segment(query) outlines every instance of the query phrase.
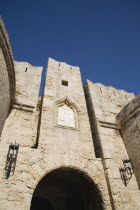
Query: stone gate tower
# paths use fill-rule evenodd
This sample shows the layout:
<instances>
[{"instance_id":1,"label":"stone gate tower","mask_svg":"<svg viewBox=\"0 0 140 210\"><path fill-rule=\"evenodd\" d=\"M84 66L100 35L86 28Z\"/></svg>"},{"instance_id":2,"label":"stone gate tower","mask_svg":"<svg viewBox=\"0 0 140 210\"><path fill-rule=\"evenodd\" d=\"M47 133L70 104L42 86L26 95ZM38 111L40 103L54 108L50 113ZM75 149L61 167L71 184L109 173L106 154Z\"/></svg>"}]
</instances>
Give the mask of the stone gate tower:
<instances>
[{"instance_id":1,"label":"stone gate tower","mask_svg":"<svg viewBox=\"0 0 140 210\"><path fill-rule=\"evenodd\" d=\"M139 131L140 125L139 106L140 102L139 97L121 90L117 90L112 87L107 87L101 84L96 84L88 80L83 89L79 67L75 67L49 58L45 83L42 97L38 99L38 94L42 71L42 67L36 67L26 62L17 62L13 60L12 54L5 29L1 20L0 25L0 61L1 67L0 72L2 76L0 84L4 91L0 91L0 119L1 123L0 130L0 169L0 210L41 210L45 209L52 210L98 210L103 209L112 210L135 210L140 209L140 179L139 160L140 156L135 154L139 148Z\"/></svg>"}]
</instances>

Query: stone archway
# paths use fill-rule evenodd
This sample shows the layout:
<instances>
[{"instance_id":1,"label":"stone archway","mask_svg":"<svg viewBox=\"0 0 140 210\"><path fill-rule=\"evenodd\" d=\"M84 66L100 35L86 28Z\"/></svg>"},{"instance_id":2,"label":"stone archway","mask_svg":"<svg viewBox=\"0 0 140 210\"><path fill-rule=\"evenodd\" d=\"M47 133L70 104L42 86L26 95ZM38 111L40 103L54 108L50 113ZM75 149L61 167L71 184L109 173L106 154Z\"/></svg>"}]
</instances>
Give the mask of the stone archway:
<instances>
[{"instance_id":1,"label":"stone archway","mask_svg":"<svg viewBox=\"0 0 140 210\"><path fill-rule=\"evenodd\" d=\"M4 24L1 18L0 19L0 137L4 126L4 124L6 119L11 110L15 96L15 78L14 61L12 55L12 53L8 37Z\"/></svg>"},{"instance_id":2,"label":"stone archway","mask_svg":"<svg viewBox=\"0 0 140 210\"><path fill-rule=\"evenodd\" d=\"M45 210L96 210L103 209L102 204L102 198L97 187L93 182L87 175L80 171L75 169L67 168L60 168L54 170L43 177L36 187L33 194L30 210L40 210L38 209Z\"/></svg>"}]
</instances>

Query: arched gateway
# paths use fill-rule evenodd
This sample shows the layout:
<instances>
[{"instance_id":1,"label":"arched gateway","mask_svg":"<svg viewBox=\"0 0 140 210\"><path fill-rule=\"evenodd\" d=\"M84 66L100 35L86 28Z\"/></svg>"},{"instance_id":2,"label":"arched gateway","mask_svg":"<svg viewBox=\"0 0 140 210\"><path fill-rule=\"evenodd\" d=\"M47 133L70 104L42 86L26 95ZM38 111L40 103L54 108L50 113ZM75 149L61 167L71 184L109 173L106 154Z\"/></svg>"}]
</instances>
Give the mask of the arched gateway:
<instances>
[{"instance_id":1,"label":"arched gateway","mask_svg":"<svg viewBox=\"0 0 140 210\"><path fill-rule=\"evenodd\" d=\"M98 189L91 179L85 174L82 172L75 169L67 168L61 168L54 170L43 177L36 187L32 197L31 206L30 210L85 210L96 210L103 209L102 204L102 199Z\"/></svg>"}]
</instances>

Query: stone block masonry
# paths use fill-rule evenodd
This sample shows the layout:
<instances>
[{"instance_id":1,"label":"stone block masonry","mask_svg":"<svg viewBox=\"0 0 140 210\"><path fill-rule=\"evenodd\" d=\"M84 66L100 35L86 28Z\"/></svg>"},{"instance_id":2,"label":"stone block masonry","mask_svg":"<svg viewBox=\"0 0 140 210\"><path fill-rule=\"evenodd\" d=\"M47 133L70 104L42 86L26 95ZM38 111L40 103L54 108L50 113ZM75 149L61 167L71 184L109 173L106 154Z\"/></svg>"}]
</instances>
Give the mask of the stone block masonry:
<instances>
[{"instance_id":1,"label":"stone block masonry","mask_svg":"<svg viewBox=\"0 0 140 210\"><path fill-rule=\"evenodd\" d=\"M14 65L12 53L11 48L9 42L8 36L3 23L2 19L0 17L0 137L4 124L4 123L12 105L14 99L15 85L15 78Z\"/></svg>"},{"instance_id":2,"label":"stone block masonry","mask_svg":"<svg viewBox=\"0 0 140 210\"><path fill-rule=\"evenodd\" d=\"M95 209L118 210L136 210L140 209L140 173L139 166L140 158L139 154L140 146L139 142L140 118L140 96L135 97L134 95L125 91L87 81L83 89L79 67L72 66L62 62L49 58L43 94L41 98L38 95L41 78L42 67L36 67L26 62L20 62L14 61L7 34L2 20L0 18L0 128L0 210L32 210L36 209L67 210L91 210ZM16 156L12 152L8 157L9 147L13 152L15 148L9 145L16 142L19 146L16 162L15 173L11 174Z\"/></svg>"},{"instance_id":3,"label":"stone block masonry","mask_svg":"<svg viewBox=\"0 0 140 210\"><path fill-rule=\"evenodd\" d=\"M16 90L16 102L11 113L6 121L3 131L0 144L0 148L1 168L0 172L1 186L1 192L0 209L5 210L3 209L30 210L31 202L36 194L36 187L42 178L46 176L52 171L64 168L69 171L74 170L79 171L75 174L84 174L81 179L86 179L83 177L87 177L95 184L90 184L90 186L95 185L97 189L93 188L95 194L92 200L88 202L88 198L83 199L84 205L89 206L84 209L91 209L91 206L95 205L101 206L105 209L111 209L107 186L101 158L96 159L95 155L86 105L81 79L80 71L78 67L74 67L67 64L58 62L52 59L49 59L42 107L42 116L40 122L40 133L38 141L38 147L33 148L37 133L35 132L37 129L39 109L37 111L37 101L32 100L32 94L29 93L27 99L26 91L32 91L29 87L25 92L23 90L25 86L30 86L30 81L25 79L21 84L20 91ZM16 168L14 176L10 176L8 180L4 177L5 170L4 170L9 144L16 141L20 145L17 160ZM61 210L62 208L62 202L56 203L55 194L49 194L51 200L53 200L54 205L58 205ZM25 63L17 64L25 70ZM35 97L37 93L37 86L34 90ZM17 82L21 80L17 75ZM28 108L30 110L24 108L23 103ZM39 195L44 197L43 191ZM68 197L69 197L69 192L65 192ZM21 103L21 107L17 105ZM81 180L82 183L87 182ZM65 189L69 189L67 185Z\"/></svg>"},{"instance_id":4,"label":"stone block masonry","mask_svg":"<svg viewBox=\"0 0 140 210\"><path fill-rule=\"evenodd\" d=\"M0 78L0 136L1 134L5 120L9 111L10 103L9 85L9 81L8 76L7 69L3 54L1 48L0 49L0 61L1 65Z\"/></svg>"},{"instance_id":5,"label":"stone block masonry","mask_svg":"<svg viewBox=\"0 0 140 210\"><path fill-rule=\"evenodd\" d=\"M26 62L20 62L14 61L15 65L16 83L15 101L14 103L20 106L30 107L33 108L37 106L38 98L38 93L40 85L41 80L41 76L43 67L36 67Z\"/></svg>"},{"instance_id":6,"label":"stone block masonry","mask_svg":"<svg viewBox=\"0 0 140 210\"><path fill-rule=\"evenodd\" d=\"M133 167L134 172L136 176L137 181L140 189L140 95L136 96L131 102L126 105L117 116L117 121L121 128L121 131L124 141L127 151Z\"/></svg>"},{"instance_id":7,"label":"stone block masonry","mask_svg":"<svg viewBox=\"0 0 140 210\"><path fill-rule=\"evenodd\" d=\"M12 142L16 142L22 146L34 146L36 142L37 130L38 122L39 110L37 109L38 97L39 90L40 84L41 79L42 67L35 67L25 62L15 62L16 82L16 86L15 99L13 103L13 108L5 124L5 126L3 130L3 134L1 137L1 142L10 144Z\"/></svg>"},{"instance_id":8,"label":"stone block masonry","mask_svg":"<svg viewBox=\"0 0 140 210\"><path fill-rule=\"evenodd\" d=\"M129 159L123 140L120 134L120 127L116 121L116 117L123 107L134 98L134 95L126 92L122 90L117 90L112 87L107 87L101 84L96 84L88 80L84 86L87 104L93 135L93 140L95 148L95 152L102 158L103 162L104 170L106 174L106 179L110 195L113 210L114 209L139 209L140 205L140 199L135 199L140 196L140 192L139 190L134 173L127 186L125 186L121 177L119 168L123 167L122 160Z\"/></svg>"},{"instance_id":9,"label":"stone block masonry","mask_svg":"<svg viewBox=\"0 0 140 210\"><path fill-rule=\"evenodd\" d=\"M129 157L122 138L120 134L120 124L116 120L116 116L122 109L127 104L134 98L134 95L111 87L107 87L87 81L84 87L85 95L84 95L79 67L71 66L65 63L58 62L50 58L48 62L46 79L41 106L38 98L39 84L42 68L40 67L34 67L25 62L15 62L16 82L16 87L15 100L12 110L7 119L2 134L0 144L0 154L1 164L0 169L1 189L0 210L8 209L25 210L33 209L35 202L40 202L36 199L49 199L47 205L55 206L59 209L64 210L70 199L74 199L72 209L77 210L82 205L83 210L92 210L96 205L96 209L126 209L135 210L140 209L140 193L134 173L126 187L121 178L119 169L122 167L122 160ZM16 141L19 145L19 151L17 159L15 174L7 179L5 179L5 166L9 145ZM30 76L34 74L35 82L33 83ZM82 197L76 198L77 195ZM59 193L56 193L56 188Z\"/></svg>"}]
</instances>

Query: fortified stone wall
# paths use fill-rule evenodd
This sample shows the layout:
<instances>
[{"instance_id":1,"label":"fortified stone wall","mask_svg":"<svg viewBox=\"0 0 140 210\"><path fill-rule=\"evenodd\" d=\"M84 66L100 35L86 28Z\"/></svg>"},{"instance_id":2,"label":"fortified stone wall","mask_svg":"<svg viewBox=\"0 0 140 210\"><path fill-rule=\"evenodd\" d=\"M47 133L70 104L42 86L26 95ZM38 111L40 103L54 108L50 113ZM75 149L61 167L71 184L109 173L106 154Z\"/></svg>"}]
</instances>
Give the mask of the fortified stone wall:
<instances>
[{"instance_id":1,"label":"fortified stone wall","mask_svg":"<svg viewBox=\"0 0 140 210\"><path fill-rule=\"evenodd\" d=\"M0 67L1 68L0 75L0 79L1 77L0 82L0 134L1 134L5 120L7 116L9 109L10 105L10 101L9 86L9 80L7 70L6 64L3 56L2 50L0 48L0 62L1 66Z\"/></svg>"},{"instance_id":2,"label":"fortified stone wall","mask_svg":"<svg viewBox=\"0 0 140 210\"><path fill-rule=\"evenodd\" d=\"M8 37L1 19L0 20L0 123L0 190L0 210L29 210L34 196L46 196L46 186L48 187L45 181L49 180L50 195L47 195L51 200L51 193L56 190L56 186L64 187L64 181L70 180L66 189L71 187L71 181L76 185L83 197L87 197L87 203L88 209L93 209L94 204L97 204L96 198L100 197L101 205L103 209L134 210L140 209L140 192L138 188L137 180L140 186L139 152L140 148L139 140L140 120L139 108L140 96L133 99L135 96L124 91L87 81L84 87L86 99L85 101L80 72L79 68L75 67L49 59L44 93L40 104L40 98L38 101L38 94L41 76L42 67L35 67L25 62L13 62L12 52L9 43ZM7 156L10 144L15 142L19 144L19 148L14 176L12 176L10 161L12 156L7 160ZM130 157L134 166L134 173L131 178L128 173L125 181L119 172L123 168L122 160L128 160ZM93 201L90 196L84 194L82 189L89 184L94 184L94 189L90 187L95 196ZM38 192L36 188L43 179L45 184L42 181L42 191ZM62 203L57 200L58 209L62 210ZM62 186L56 181L61 180ZM86 186L86 180L90 181ZM9 164L7 171L6 164ZM16 84L15 81L15 72L16 74ZM66 194L59 196L68 196ZM65 179L62 178L65 174ZM60 179L55 179L55 176Z\"/></svg>"},{"instance_id":3,"label":"fortified stone wall","mask_svg":"<svg viewBox=\"0 0 140 210\"><path fill-rule=\"evenodd\" d=\"M40 123L40 130L38 133L38 147L31 148L34 142L30 131L32 128L31 123L33 123L36 128L36 122L31 120L36 114L36 108L28 107L31 105L29 100L29 104L25 107L26 99L28 103L28 98L26 98L24 93L23 97L25 100L24 104L20 104L16 102L10 115L8 118L4 127L0 144L0 156L1 162L0 171L1 186L0 198L1 196L0 205L2 210L8 209L11 210L15 209L18 210L30 210L31 202L35 188L41 179L48 173L56 169L64 167L76 169L82 172L94 182L100 192L104 209L111 209L109 197L101 159L100 158L96 159L95 157L86 106L81 80L80 72L78 67L73 67L66 64L57 62L53 59L49 59L43 104L42 107L42 115ZM10 142L14 143L16 141L19 145L19 149L16 166L15 173L7 179L5 179L5 170L6 158ZM25 73L25 68L22 68ZM32 106L36 106L33 103Z\"/></svg>"},{"instance_id":4,"label":"fortified stone wall","mask_svg":"<svg viewBox=\"0 0 140 210\"><path fill-rule=\"evenodd\" d=\"M74 67L67 64L58 62L52 59L49 59L47 73L42 112L41 126L39 142L39 149L42 149L44 152L44 158L43 163L39 162L41 166L46 167L44 164L45 159L47 163L46 172L48 169L47 168L57 168L66 166L72 168L76 168L87 173L98 187L103 197L104 206L105 210L110 208L108 193L105 179L102 164L101 159L96 159L95 156L91 134L85 99L82 85L80 72L79 67ZM74 119L74 123L71 123ZM73 118L72 111L74 115Z\"/></svg>"},{"instance_id":5,"label":"fortified stone wall","mask_svg":"<svg viewBox=\"0 0 140 210\"><path fill-rule=\"evenodd\" d=\"M20 105L24 107L24 105L27 107L35 108L37 106L38 96L38 91L40 86L41 76L42 71L43 67L36 67L26 62L19 62L15 61L15 65L16 83L16 87L15 100L14 104Z\"/></svg>"},{"instance_id":6,"label":"fortified stone wall","mask_svg":"<svg viewBox=\"0 0 140 210\"><path fill-rule=\"evenodd\" d=\"M14 68L12 54L7 34L3 23L0 17L0 136L1 134L5 120L8 114L10 107L12 104L14 97L15 81Z\"/></svg>"},{"instance_id":7,"label":"fortified stone wall","mask_svg":"<svg viewBox=\"0 0 140 210\"><path fill-rule=\"evenodd\" d=\"M15 62L16 82L16 91L14 105L13 103L13 108L6 122L4 127L3 134L1 137L1 142L10 144L12 142L16 142L22 146L34 146L36 142L38 119L39 112L37 108L38 99L38 95L41 77L42 69L42 67L36 67L29 64L25 62Z\"/></svg>"},{"instance_id":8,"label":"fortified stone wall","mask_svg":"<svg viewBox=\"0 0 140 210\"><path fill-rule=\"evenodd\" d=\"M121 130L124 142L130 159L132 162L134 172L140 188L140 95L139 95L133 99L129 104L125 106L121 112L117 115L117 119L120 126L121 126Z\"/></svg>"},{"instance_id":9,"label":"fortified stone wall","mask_svg":"<svg viewBox=\"0 0 140 210\"><path fill-rule=\"evenodd\" d=\"M84 87L85 91L91 124L94 140L95 150L98 150L96 154L102 156L104 168L106 175L109 190L112 203L112 209L139 209L140 203L140 197L137 183L134 173L126 187L121 178L119 169L124 166L121 160L128 159L127 152L121 136L119 132L119 128L116 122L116 116L125 105L134 98L134 95L126 92L122 90L117 90L112 87L107 87L101 84L95 84L89 81L87 81Z\"/></svg>"},{"instance_id":10,"label":"fortified stone wall","mask_svg":"<svg viewBox=\"0 0 140 210\"><path fill-rule=\"evenodd\" d=\"M29 209L28 197L27 195L29 191L27 180L29 169L29 160L35 156L36 156L36 152L32 153L36 149L32 149L36 143L39 112L40 112L37 105L38 103L38 96L41 77L42 67L34 67L28 63L22 62L15 62L16 80L16 95L12 110L7 119L1 136L0 147L0 159L1 163L0 168L0 185L1 189L0 196L0 209L5 210L5 209L14 210L14 209L21 210ZM8 150L11 143L14 144L14 143L19 144L19 151L17 159L15 174L12 176L10 175L9 179L6 179L6 175L7 171L5 169L7 158ZM28 207L26 209L26 203L28 203Z\"/></svg>"}]
</instances>

